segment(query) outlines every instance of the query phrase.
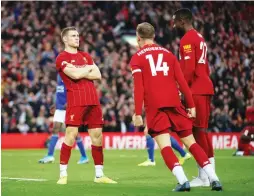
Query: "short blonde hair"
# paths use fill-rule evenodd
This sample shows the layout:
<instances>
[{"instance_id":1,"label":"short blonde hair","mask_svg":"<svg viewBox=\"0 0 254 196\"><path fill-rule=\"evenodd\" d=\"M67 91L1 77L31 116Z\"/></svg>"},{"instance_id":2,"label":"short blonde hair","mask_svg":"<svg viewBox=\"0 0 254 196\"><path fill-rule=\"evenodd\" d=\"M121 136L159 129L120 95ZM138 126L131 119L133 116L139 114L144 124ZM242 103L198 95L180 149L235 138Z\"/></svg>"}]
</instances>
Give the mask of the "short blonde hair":
<instances>
[{"instance_id":1,"label":"short blonde hair","mask_svg":"<svg viewBox=\"0 0 254 196\"><path fill-rule=\"evenodd\" d=\"M136 31L141 38L148 39L153 39L155 36L155 30L153 26L149 23L148 22L144 22L140 24L139 24L136 29Z\"/></svg>"},{"instance_id":2,"label":"short blonde hair","mask_svg":"<svg viewBox=\"0 0 254 196\"><path fill-rule=\"evenodd\" d=\"M62 30L61 34L61 38L63 41L63 37L70 31L75 31L73 30L77 31L77 28L73 26L69 27L67 27Z\"/></svg>"}]
</instances>

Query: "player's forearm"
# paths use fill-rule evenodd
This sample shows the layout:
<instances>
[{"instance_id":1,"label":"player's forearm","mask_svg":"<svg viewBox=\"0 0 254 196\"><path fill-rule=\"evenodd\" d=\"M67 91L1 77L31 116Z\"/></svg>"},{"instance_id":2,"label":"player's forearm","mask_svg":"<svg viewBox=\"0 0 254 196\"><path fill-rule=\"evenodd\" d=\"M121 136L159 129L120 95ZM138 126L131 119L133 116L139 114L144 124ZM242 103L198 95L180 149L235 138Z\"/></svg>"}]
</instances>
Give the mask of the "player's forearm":
<instances>
[{"instance_id":1,"label":"player's forearm","mask_svg":"<svg viewBox=\"0 0 254 196\"><path fill-rule=\"evenodd\" d=\"M96 65L92 65L92 69L91 70L85 78L89 79L90 80L101 80L101 73L99 69Z\"/></svg>"},{"instance_id":2,"label":"player's forearm","mask_svg":"<svg viewBox=\"0 0 254 196\"><path fill-rule=\"evenodd\" d=\"M79 79L86 78L91 70L92 68L93 67L86 66L82 68L76 68L75 66L71 67L73 66L66 66L63 71L66 75L73 79L77 80Z\"/></svg>"},{"instance_id":3,"label":"player's forearm","mask_svg":"<svg viewBox=\"0 0 254 196\"><path fill-rule=\"evenodd\" d=\"M190 58L192 59L184 60L184 64L185 64L183 71L182 69L184 76L184 77L188 85L191 86L193 81L195 70L195 56L191 55L190 55L191 57Z\"/></svg>"},{"instance_id":4,"label":"player's forearm","mask_svg":"<svg viewBox=\"0 0 254 196\"><path fill-rule=\"evenodd\" d=\"M141 73L136 73L133 75L134 79L134 93L135 109L135 114L137 115L141 115L142 113L142 109L144 97L144 91L142 75Z\"/></svg>"},{"instance_id":5,"label":"player's forearm","mask_svg":"<svg viewBox=\"0 0 254 196\"><path fill-rule=\"evenodd\" d=\"M182 85L180 88L180 91L184 94L186 102L186 104L188 108L192 108L195 107L194 100L193 102L192 94L186 82L184 81L186 85Z\"/></svg>"},{"instance_id":6,"label":"player's forearm","mask_svg":"<svg viewBox=\"0 0 254 196\"><path fill-rule=\"evenodd\" d=\"M186 102L188 108L192 108L195 107L194 102L193 100L191 91L187 84L187 83L184 78L182 74L183 73L179 73L177 80L178 84L179 84L179 88L180 90L184 95Z\"/></svg>"}]
</instances>

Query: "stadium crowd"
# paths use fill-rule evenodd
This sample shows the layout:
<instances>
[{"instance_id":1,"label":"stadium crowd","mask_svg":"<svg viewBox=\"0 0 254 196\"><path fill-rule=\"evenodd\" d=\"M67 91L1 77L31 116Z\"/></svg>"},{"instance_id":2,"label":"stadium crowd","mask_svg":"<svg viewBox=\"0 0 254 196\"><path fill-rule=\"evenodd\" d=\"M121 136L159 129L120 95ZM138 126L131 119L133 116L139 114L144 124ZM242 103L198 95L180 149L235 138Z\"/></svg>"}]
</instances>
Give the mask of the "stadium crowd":
<instances>
[{"instance_id":1,"label":"stadium crowd","mask_svg":"<svg viewBox=\"0 0 254 196\"><path fill-rule=\"evenodd\" d=\"M161 45L171 50L174 54L178 55L180 37L174 31L172 21L172 15L177 8L186 7L191 9L194 15L194 25L204 36L209 47L208 56L212 79L215 86L215 96L213 97L211 118L209 127L210 131L240 131L247 122L246 111L254 107L254 68L253 57L254 21L252 17L253 8L250 2L70 2L65 1L61 2L2 2L2 18L1 23L2 27L1 86L2 104L1 123L2 133L19 132L47 132L51 130L52 118L50 114L50 106L54 104L56 80L55 58L63 48L60 38L61 29L67 26L75 26L79 28L81 41L80 49L89 52L102 72L102 80L96 84L102 105L105 123L104 131L136 131L131 122L131 117L134 110L132 95L132 76L128 65L131 55L136 52L136 48L123 41L121 36L130 34L135 35L135 28L138 23L146 21L152 23L156 29L156 42Z\"/></svg>"}]
</instances>

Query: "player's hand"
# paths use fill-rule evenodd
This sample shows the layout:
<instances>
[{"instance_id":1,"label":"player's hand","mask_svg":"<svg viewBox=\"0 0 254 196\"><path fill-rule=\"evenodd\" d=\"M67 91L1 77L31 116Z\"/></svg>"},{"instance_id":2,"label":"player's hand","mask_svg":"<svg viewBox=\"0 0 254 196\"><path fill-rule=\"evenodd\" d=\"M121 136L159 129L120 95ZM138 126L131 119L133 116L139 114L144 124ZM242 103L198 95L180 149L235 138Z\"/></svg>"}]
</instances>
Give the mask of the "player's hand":
<instances>
[{"instance_id":1,"label":"player's hand","mask_svg":"<svg viewBox=\"0 0 254 196\"><path fill-rule=\"evenodd\" d=\"M68 66L66 67L72 68L76 68L73 64L69 63L65 64Z\"/></svg>"},{"instance_id":2,"label":"player's hand","mask_svg":"<svg viewBox=\"0 0 254 196\"><path fill-rule=\"evenodd\" d=\"M138 127L143 125L143 120L141 115L136 115L134 114L132 118L134 125L135 126L137 126Z\"/></svg>"},{"instance_id":3,"label":"player's hand","mask_svg":"<svg viewBox=\"0 0 254 196\"><path fill-rule=\"evenodd\" d=\"M52 105L50 108L50 114L53 115L54 115L55 111L56 110L55 105Z\"/></svg>"},{"instance_id":4,"label":"player's hand","mask_svg":"<svg viewBox=\"0 0 254 196\"><path fill-rule=\"evenodd\" d=\"M68 67L70 68L74 68L76 67L72 64L65 61L63 61L62 64L63 66L64 64Z\"/></svg>"},{"instance_id":5,"label":"player's hand","mask_svg":"<svg viewBox=\"0 0 254 196\"><path fill-rule=\"evenodd\" d=\"M180 98L181 100L182 94L180 90L179 89L178 92Z\"/></svg>"},{"instance_id":6,"label":"player's hand","mask_svg":"<svg viewBox=\"0 0 254 196\"><path fill-rule=\"evenodd\" d=\"M196 118L196 111L195 107L193 108L188 108L186 109L188 117L191 118Z\"/></svg>"}]
</instances>

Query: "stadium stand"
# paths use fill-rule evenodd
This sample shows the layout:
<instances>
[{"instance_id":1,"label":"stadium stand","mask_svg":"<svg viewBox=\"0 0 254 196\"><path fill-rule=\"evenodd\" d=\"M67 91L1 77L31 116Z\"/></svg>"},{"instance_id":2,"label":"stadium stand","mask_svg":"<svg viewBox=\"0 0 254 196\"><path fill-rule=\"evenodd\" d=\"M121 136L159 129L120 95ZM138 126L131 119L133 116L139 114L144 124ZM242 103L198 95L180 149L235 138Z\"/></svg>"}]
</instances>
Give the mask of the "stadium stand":
<instances>
[{"instance_id":1,"label":"stadium stand","mask_svg":"<svg viewBox=\"0 0 254 196\"><path fill-rule=\"evenodd\" d=\"M81 36L81 44L80 49L90 53L101 70L103 78L101 82L96 83L101 102L105 121L104 131L136 131L131 122L131 117L134 110L132 95L132 76L128 65L131 55L136 51L135 47L122 39L126 35L135 35L135 28L138 23L146 21L155 25L157 33L156 42L161 45L171 50L174 54L178 55L179 38L174 31L172 23L172 15L175 10L182 7L189 7L194 15L194 25L205 37L209 48L208 57L210 65L211 77L215 86L216 95L213 97L211 118L209 128L213 132L226 131L224 132L240 131L248 122L246 115L253 111L254 103L254 65L253 61L254 49L253 43L254 33L253 7L250 2L162 2L64 2L2 2L2 27L1 86L2 104L1 123L2 133L25 132L48 132L51 126L50 107L54 102L56 80L55 59L62 47L59 34L64 26L77 26Z\"/></svg>"}]
</instances>

